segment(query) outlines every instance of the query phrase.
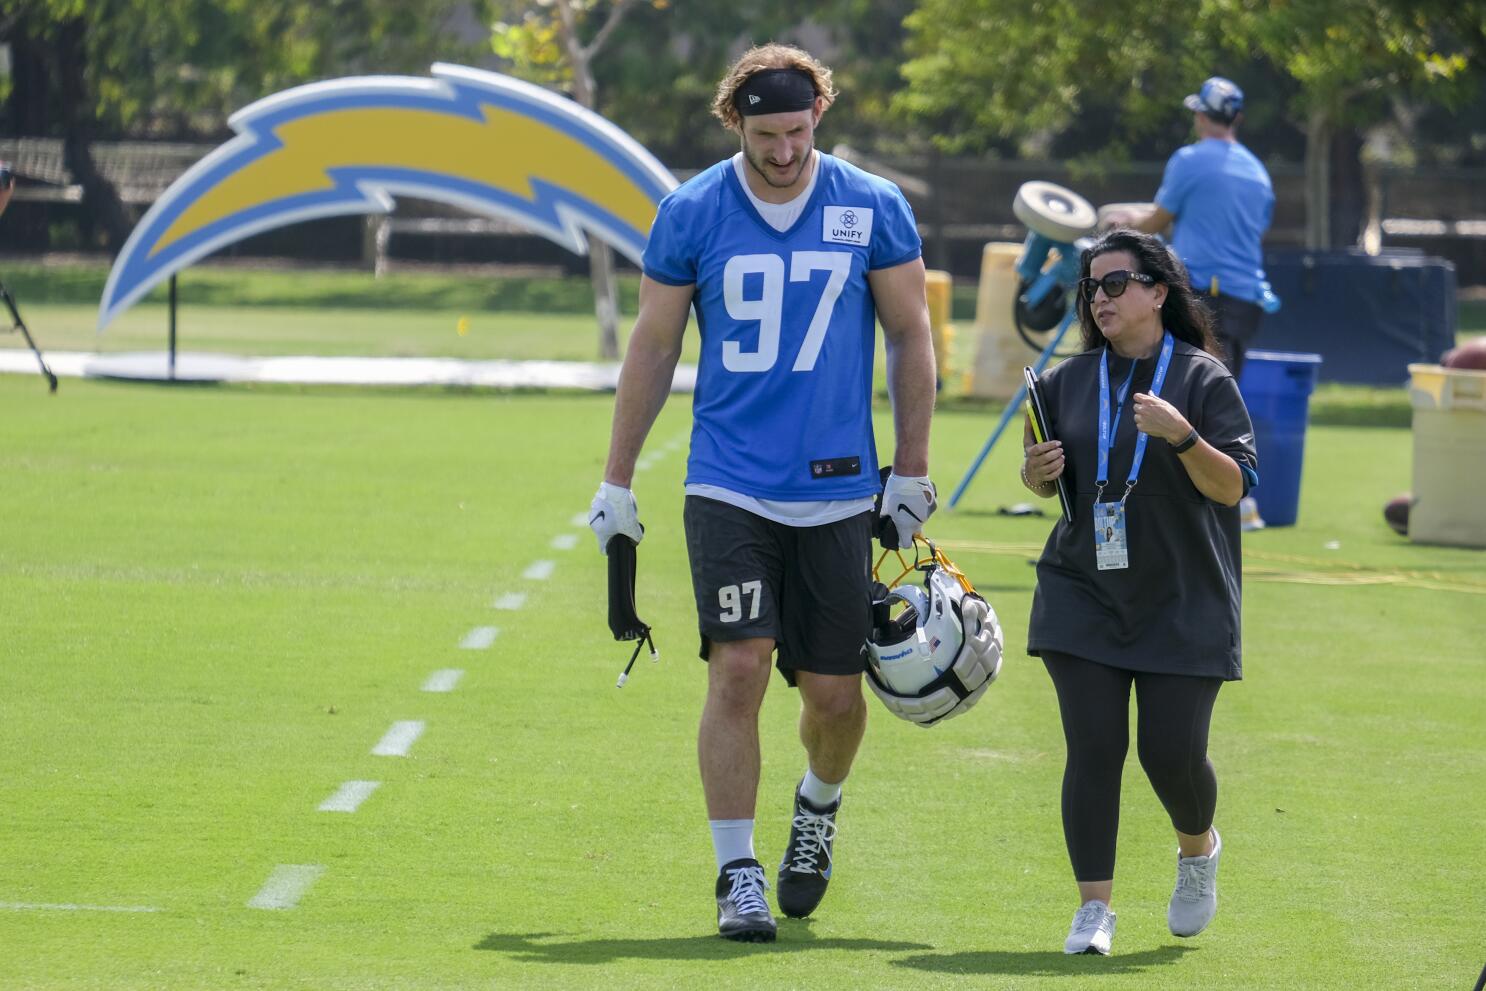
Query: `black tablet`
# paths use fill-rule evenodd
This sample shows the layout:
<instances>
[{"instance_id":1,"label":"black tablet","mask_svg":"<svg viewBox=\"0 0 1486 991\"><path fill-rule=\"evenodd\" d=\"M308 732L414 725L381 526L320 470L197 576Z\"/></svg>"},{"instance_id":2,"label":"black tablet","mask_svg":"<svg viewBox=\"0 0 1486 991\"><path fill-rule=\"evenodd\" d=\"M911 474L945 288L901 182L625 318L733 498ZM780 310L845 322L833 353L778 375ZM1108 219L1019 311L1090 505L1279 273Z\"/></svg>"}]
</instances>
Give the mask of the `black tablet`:
<instances>
[{"instance_id":1,"label":"black tablet","mask_svg":"<svg viewBox=\"0 0 1486 991\"><path fill-rule=\"evenodd\" d=\"M1024 376L1027 394L1027 406L1032 422L1034 439L1039 443L1054 439L1040 390L1040 385L1036 372L1030 367L1024 366ZM1056 479L1056 490L1063 517L1067 521L1073 521L1073 506L1065 484L1066 468L1065 473Z\"/></svg>"}]
</instances>

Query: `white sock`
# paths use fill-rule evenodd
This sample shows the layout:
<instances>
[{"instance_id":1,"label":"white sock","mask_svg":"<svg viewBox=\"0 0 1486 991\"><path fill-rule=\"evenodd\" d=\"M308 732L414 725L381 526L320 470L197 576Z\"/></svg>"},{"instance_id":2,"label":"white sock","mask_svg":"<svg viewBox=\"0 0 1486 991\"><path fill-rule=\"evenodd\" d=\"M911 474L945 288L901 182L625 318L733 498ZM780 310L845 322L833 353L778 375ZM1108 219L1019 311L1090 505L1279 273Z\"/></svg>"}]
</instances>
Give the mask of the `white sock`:
<instances>
[{"instance_id":1,"label":"white sock","mask_svg":"<svg viewBox=\"0 0 1486 991\"><path fill-rule=\"evenodd\" d=\"M756 859L753 844L754 819L732 819L730 820L709 820L718 870L721 871L724 865L739 859Z\"/></svg>"},{"instance_id":2,"label":"white sock","mask_svg":"<svg viewBox=\"0 0 1486 991\"><path fill-rule=\"evenodd\" d=\"M808 767L798 793L815 808L824 809L836 803L842 794L842 782L827 783L815 775Z\"/></svg>"}]
</instances>

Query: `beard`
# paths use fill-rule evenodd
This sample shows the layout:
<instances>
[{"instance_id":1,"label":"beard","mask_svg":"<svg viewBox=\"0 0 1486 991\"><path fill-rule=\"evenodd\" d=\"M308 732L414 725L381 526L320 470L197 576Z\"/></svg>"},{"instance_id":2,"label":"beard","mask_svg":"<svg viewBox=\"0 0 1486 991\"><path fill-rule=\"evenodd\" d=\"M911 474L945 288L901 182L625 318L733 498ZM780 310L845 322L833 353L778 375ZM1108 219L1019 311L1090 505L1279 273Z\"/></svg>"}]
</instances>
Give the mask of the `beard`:
<instances>
[{"instance_id":1,"label":"beard","mask_svg":"<svg viewBox=\"0 0 1486 991\"><path fill-rule=\"evenodd\" d=\"M772 188L789 188L799 182L804 170L812 162L813 144L809 146L799 158L792 173L785 181L776 181L769 172L770 166L766 158L750 147L744 142L743 149L745 159L751 168Z\"/></svg>"}]
</instances>

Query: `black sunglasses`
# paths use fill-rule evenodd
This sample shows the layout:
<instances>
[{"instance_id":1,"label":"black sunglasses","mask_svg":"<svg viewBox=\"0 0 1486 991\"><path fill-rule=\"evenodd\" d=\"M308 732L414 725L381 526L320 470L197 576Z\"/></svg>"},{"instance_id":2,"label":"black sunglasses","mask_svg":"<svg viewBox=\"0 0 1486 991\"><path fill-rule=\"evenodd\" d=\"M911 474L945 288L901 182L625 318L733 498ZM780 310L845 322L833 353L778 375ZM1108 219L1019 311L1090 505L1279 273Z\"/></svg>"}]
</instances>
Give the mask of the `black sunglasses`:
<instances>
[{"instance_id":1,"label":"black sunglasses","mask_svg":"<svg viewBox=\"0 0 1486 991\"><path fill-rule=\"evenodd\" d=\"M1081 278L1078 283L1079 293L1085 302L1092 302L1097 290L1102 287L1107 297L1112 299L1122 296L1131 280L1148 285L1155 284L1157 280L1149 275L1122 270L1116 270L1105 274L1101 279Z\"/></svg>"}]
</instances>

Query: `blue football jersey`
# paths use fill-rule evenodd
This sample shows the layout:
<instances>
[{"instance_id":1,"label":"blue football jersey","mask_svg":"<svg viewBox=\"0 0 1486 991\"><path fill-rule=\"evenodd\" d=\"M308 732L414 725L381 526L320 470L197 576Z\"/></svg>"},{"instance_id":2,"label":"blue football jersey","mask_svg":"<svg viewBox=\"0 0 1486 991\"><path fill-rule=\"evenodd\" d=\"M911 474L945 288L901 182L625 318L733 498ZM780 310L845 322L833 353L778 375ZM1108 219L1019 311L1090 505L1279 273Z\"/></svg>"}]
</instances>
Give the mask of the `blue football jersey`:
<instances>
[{"instance_id":1,"label":"blue football jersey","mask_svg":"<svg viewBox=\"0 0 1486 991\"><path fill-rule=\"evenodd\" d=\"M1200 295L1209 291L1213 279L1217 279L1219 292L1242 300L1258 301L1264 279L1262 239L1270 225L1275 199L1269 174L1260 161L1242 144L1209 138L1177 150L1170 158L1154 201L1176 217L1172 245L1187 266L1193 287Z\"/></svg>"},{"instance_id":2,"label":"blue football jersey","mask_svg":"<svg viewBox=\"0 0 1486 991\"><path fill-rule=\"evenodd\" d=\"M696 285L694 303L701 335L701 355L693 404L694 418L686 483L715 485L761 499L799 501L847 499L875 494L880 489L871 414L876 315L866 273L910 262L922 253L912 210L895 185L822 153L815 189L799 220L786 232L777 231L757 214L727 159L675 189L661 202L643 257L644 274L656 281L675 286Z\"/></svg>"}]
</instances>

